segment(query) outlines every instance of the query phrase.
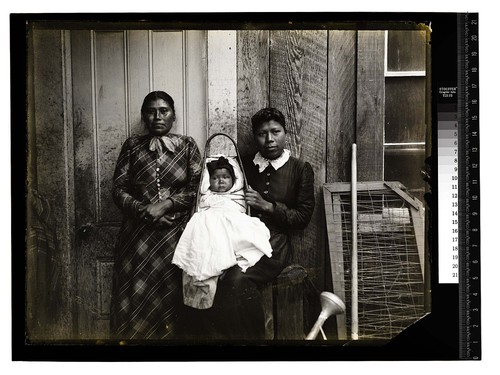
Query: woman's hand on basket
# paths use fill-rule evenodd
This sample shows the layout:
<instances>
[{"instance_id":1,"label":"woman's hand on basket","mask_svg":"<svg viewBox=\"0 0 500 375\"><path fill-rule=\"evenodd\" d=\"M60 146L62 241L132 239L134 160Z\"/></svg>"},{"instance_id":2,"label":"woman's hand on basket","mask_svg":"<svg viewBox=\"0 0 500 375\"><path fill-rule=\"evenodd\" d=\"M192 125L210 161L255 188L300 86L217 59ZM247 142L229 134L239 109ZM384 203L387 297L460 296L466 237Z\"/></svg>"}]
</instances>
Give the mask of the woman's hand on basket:
<instances>
[{"instance_id":1,"label":"woman's hand on basket","mask_svg":"<svg viewBox=\"0 0 500 375\"><path fill-rule=\"evenodd\" d=\"M260 194L260 193L251 188L251 186L248 186L248 190L245 194L245 201L249 206L265 213L269 213L270 214L274 212L274 204L264 199Z\"/></svg>"}]
</instances>

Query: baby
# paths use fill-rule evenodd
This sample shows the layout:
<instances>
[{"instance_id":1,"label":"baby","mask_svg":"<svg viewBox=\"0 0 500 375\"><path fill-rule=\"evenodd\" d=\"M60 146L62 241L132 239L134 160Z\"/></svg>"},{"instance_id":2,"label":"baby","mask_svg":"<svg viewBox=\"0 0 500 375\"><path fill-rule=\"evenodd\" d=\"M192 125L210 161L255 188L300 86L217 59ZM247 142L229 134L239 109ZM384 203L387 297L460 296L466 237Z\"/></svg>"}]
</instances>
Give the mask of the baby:
<instances>
[{"instance_id":1,"label":"baby","mask_svg":"<svg viewBox=\"0 0 500 375\"><path fill-rule=\"evenodd\" d=\"M179 240L172 262L183 270L183 284L184 304L200 309L211 308L215 294L218 277L227 269L237 264L243 271L252 266L264 255L271 257L272 251L269 241L270 235L269 230L259 219L245 214L246 209L241 170L234 160L222 156L207 163L208 174L202 178L201 195L198 211L192 216Z\"/></svg>"}]
</instances>

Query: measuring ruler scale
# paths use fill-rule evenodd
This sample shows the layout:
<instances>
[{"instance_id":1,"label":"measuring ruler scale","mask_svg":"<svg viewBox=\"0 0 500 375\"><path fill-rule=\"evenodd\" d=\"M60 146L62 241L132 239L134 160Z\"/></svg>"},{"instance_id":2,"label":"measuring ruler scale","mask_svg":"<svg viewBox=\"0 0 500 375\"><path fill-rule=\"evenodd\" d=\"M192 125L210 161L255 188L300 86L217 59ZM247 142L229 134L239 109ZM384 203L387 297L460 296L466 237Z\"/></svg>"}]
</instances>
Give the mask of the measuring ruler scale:
<instances>
[{"instance_id":1,"label":"measuring ruler scale","mask_svg":"<svg viewBox=\"0 0 500 375\"><path fill-rule=\"evenodd\" d=\"M479 127L478 14L458 14L458 64L457 69L458 75L457 86L439 86L437 109L438 113L438 208L439 215L438 252L438 280L440 284L458 284L459 300L459 358L464 359L481 359L480 306L479 221Z\"/></svg>"},{"instance_id":2,"label":"measuring ruler scale","mask_svg":"<svg viewBox=\"0 0 500 375\"><path fill-rule=\"evenodd\" d=\"M459 331L460 345L460 357L464 359L481 359L480 278L480 256L479 213L480 209L479 192L479 112L478 13L460 15L459 27L462 31L459 47L463 48L462 57L458 67L459 77L459 87L463 88L458 95L459 110L462 115L459 131L460 139L459 153L460 157L459 164L459 253L459 318L461 326Z\"/></svg>"}]
</instances>

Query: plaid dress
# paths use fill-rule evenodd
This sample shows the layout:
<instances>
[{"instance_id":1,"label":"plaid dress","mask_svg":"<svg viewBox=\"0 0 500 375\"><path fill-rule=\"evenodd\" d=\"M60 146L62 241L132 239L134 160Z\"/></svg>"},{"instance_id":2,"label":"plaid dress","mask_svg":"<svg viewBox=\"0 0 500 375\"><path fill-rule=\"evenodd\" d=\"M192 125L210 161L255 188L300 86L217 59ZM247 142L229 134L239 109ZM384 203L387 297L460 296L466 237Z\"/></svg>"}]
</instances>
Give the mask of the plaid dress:
<instances>
[{"instance_id":1,"label":"plaid dress","mask_svg":"<svg viewBox=\"0 0 500 375\"><path fill-rule=\"evenodd\" d=\"M182 303L181 272L171 261L178 241L188 219L201 174L201 156L194 140L190 137L171 134L167 134L173 146L173 150L150 151L151 135L131 137L125 141L118 159L114 175L113 196L115 203L123 212L123 220L118 239L115 255L111 309L111 333L114 338L125 339L161 339L173 337L178 306ZM170 220L174 218L174 225L164 229L159 229L139 219L139 208L150 203L154 203L169 198L174 202L173 211L167 214Z\"/></svg>"}]
</instances>

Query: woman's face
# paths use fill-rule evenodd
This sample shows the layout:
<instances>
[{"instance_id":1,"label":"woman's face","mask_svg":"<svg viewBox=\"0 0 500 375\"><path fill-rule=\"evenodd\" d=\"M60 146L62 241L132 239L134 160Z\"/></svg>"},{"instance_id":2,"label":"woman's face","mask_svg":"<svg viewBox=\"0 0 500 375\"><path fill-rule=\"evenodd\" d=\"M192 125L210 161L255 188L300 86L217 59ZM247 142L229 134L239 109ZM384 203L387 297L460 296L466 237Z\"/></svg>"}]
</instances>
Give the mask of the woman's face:
<instances>
[{"instance_id":1,"label":"woman's face","mask_svg":"<svg viewBox=\"0 0 500 375\"><path fill-rule=\"evenodd\" d=\"M281 124L273 120L264 123L257 128L254 134L254 139L257 147L263 157L271 160L279 157L283 152L285 146L286 136L285 130Z\"/></svg>"},{"instance_id":2,"label":"woman's face","mask_svg":"<svg viewBox=\"0 0 500 375\"><path fill-rule=\"evenodd\" d=\"M210 190L216 192L227 192L231 188L233 184L233 180L231 175L226 168L220 168L213 171L210 177Z\"/></svg>"},{"instance_id":3,"label":"woman's face","mask_svg":"<svg viewBox=\"0 0 500 375\"><path fill-rule=\"evenodd\" d=\"M157 136L162 136L166 134L171 130L173 123L175 119L175 115L173 110L167 102L162 99L155 99L157 100L150 101L144 109L142 116L146 126L150 134Z\"/></svg>"}]
</instances>

